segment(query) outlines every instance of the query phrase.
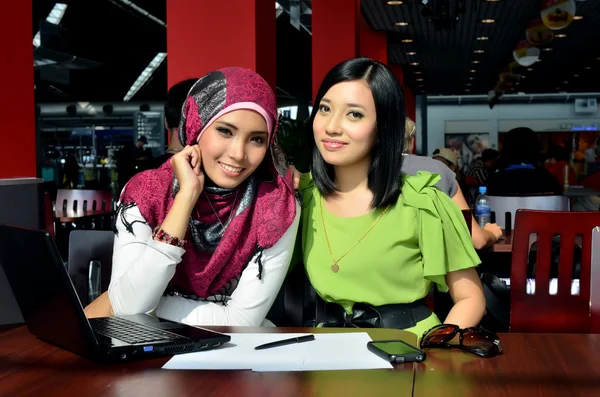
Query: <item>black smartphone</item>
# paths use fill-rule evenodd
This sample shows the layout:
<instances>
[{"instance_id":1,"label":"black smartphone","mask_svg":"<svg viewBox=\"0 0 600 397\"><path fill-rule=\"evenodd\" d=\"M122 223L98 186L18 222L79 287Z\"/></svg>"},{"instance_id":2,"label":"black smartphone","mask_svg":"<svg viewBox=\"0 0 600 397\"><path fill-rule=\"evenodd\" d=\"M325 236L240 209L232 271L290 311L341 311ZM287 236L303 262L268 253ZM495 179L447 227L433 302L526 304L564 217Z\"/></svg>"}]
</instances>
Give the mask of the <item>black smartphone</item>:
<instances>
[{"instance_id":1,"label":"black smartphone","mask_svg":"<svg viewBox=\"0 0 600 397\"><path fill-rule=\"evenodd\" d=\"M370 351L391 363L421 362L425 360L426 356L425 352L401 340L385 340L383 341L371 341L367 343L367 347Z\"/></svg>"}]
</instances>

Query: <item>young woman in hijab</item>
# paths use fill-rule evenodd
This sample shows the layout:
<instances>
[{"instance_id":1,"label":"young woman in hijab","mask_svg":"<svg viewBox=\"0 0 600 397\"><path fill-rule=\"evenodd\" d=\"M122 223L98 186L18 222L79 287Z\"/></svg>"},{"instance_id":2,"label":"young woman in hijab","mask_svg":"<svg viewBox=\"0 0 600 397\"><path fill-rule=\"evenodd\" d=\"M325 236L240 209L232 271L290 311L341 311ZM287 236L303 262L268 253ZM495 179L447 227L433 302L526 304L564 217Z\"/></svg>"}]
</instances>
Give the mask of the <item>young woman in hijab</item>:
<instances>
[{"instance_id":1,"label":"young woman in hijab","mask_svg":"<svg viewBox=\"0 0 600 397\"><path fill-rule=\"evenodd\" d=\"M302 234L303 258L309 280L325 304L318 311L316 323L325 326L383 327L405 329L419 336L440 322L423 301L433 282L442 291L449 291L454 304L445 321L463 327L477 326L483 315L485 304L481 283L475 270L479 260L460 209L445 193L434 187L441 176L422 171L413 176L402 174L402 156L404 140L405 108L401 86L385 65L367 58L357 58L340 63L328 73L320 87L310 119L314 139L312 145L311 173L303 176L300 185L302 200Z\"/></svg>"},{"instance_id":2,"label":"young woman in hijab","mask_svg":"<svg viewBox=\"0 0 600 397\"><path fill-rule=\"evenodd\" d=\"M122 193L116 217L116 231L111 281L108 291L85 310L89 317L114 313L120 315L153 312L160 317L193 325L222 325L259 326L263 323L287 273L295 241L300 212L285 159L276 146L277 116L275 97L267 83L253 71L239 68L226 68L203 76L191 89L183 109L179 139L187 146L157 170L150 170L137 175L129 182Z\"/></svg>"}]
</instances>

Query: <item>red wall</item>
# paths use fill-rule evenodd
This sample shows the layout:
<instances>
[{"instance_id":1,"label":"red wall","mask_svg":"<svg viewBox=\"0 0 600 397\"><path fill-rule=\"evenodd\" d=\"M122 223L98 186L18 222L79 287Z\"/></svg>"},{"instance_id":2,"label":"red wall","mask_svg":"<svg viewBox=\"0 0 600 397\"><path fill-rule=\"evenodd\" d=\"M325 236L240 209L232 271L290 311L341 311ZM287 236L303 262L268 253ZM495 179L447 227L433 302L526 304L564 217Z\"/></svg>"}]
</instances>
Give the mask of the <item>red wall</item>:
<instances>
[{"instance_id":1,"label":"red wall","mask_svg":"<svg viewBox=\"0 0 600 397\"><path fill-rule=\"evenodd\" d=\"M329 70L342 61L355 57L358 53L358 39L360 16L360 0L312 0L312 97L315 98L320 85Z\"/></svg>"},{"instance_id":2,"label":"red wall","mask_svg":"<svg viewBox=\"0 0 600 397\"><path fill-rule=\"evenodd\" d=\"M207 73L223 67L232 66L244 67L257 71L275 89L276 74L275 43L276 32L274 4L263 0L167 0L167 47L168 83L169 87L184 79L203 76Z\"/></svg>"},{"instance_id":3,"label":"red wall","mask_svg":"<svg viewBox=\"0 0 600 397\"><path fill-rule=\"evenodd\" d=\"M388 65L387 39L387 35L385 31L375 31L370 28L362 15L360 18L360 31L359 44L360 50L359 52L361 56L365 56L378 61L384 64Z\"/></svg>"},{"instance_id":4,"label":"red wall","mask_svg":"<svg viewBox=\"0 0 600 397\"><path fill-rule=\"evenodd\" d=\"M36 177L36 148L35 125L34 94L32 14L32 1L1 1L0 6L0 14L6 16L0 26L0 51L3 55L0 64L0 73L4 78L4 90L0 104L0 119L2 123L0 130L0 145L3 149L0 158L0 178L29 177Z\"/></svg>"}]
</instances>

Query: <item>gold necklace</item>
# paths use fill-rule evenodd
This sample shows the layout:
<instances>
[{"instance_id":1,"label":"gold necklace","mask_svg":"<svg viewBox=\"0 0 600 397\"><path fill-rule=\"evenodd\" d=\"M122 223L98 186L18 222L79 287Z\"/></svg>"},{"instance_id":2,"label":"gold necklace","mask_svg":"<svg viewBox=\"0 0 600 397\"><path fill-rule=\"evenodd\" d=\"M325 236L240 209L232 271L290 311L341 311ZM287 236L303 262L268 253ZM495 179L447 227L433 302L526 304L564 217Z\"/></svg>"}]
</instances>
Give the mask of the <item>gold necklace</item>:
<instances>
[{"instance_id":1,"label":"gold necklace","mask_svg":"<svg viewBox=\"0 0 600 397\"><path fill-rule=\"evenodd\" d=\"M326 228L325 223L323 212L323 198L321 195L320 200L320 213L325 237L329 252L333 261L331 268L334 273L336 273L339 271L339 267L338 263L351 251L368 235L379 222L390 207L389 204L382 212L371 226L358 240L349 250L336 260L332 251L331 245L328 236Z\"/></svg>"}]
</instances>

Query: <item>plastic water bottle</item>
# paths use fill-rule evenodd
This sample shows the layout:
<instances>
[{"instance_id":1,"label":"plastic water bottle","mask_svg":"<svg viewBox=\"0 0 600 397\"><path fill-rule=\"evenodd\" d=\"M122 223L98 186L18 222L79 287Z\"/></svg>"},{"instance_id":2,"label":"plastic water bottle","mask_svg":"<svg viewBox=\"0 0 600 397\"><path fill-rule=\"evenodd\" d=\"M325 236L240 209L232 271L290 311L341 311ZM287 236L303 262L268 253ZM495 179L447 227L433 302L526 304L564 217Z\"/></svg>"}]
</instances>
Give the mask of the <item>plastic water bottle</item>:
<instances>
[{"instance_id":1,"label":"plastic water bottle","mask_svg":"<svg viewBox=\"0 0 600 397\"><path fill-rule=\"evenodd\" d=\"M490 223L491 219L491 210L489 200L486 194L487 189L484 185L479 188L479 194L475 203L475 217L479 226L483 228L487 223Z\"/></svg>"}]
</instances>

